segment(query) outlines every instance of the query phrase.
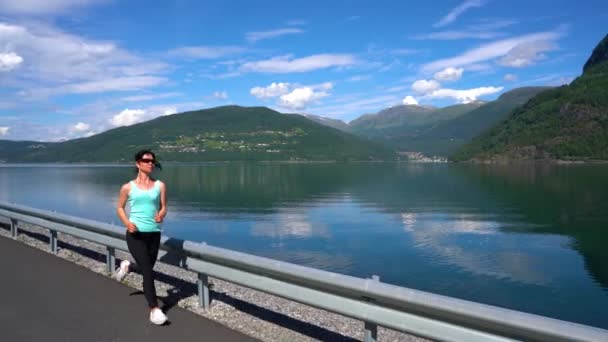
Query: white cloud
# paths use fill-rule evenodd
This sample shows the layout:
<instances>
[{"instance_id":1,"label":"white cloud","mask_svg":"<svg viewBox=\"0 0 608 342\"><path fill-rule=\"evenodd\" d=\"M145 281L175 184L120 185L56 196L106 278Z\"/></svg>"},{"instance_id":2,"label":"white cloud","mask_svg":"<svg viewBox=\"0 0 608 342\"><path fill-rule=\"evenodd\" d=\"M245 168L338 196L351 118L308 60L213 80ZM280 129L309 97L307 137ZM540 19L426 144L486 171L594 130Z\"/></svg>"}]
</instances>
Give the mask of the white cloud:
<instances>
[{"instance_id":1,"label":"white cloud","mask_svg":"<svg viewBox=\"0 0 608 342\"><path fill-rule=\"evenodd\" d=\"M447 89L447 88L435 90L425 95L424 98L432 99L443 98L452 98L456 100L461 103L469 103L476 100L481 96L493 94L499 92L503 90L503 87L480 87L478 88L463 90Z\"/></svg>"},{"instance_id":2,"label":"white cloud","mask_svg":"<svg viewBox=\"0 0 608 342\"><path fill-rule=\"evenodd\" d=\"M505 66L519 68L531 65L540 60L546 58L543 52L554 50L556 47L554 43L550 41L537 41L535 42L525 42L517 45L510 50L505 56L500 59L499 64Z\"/></svg>"},{"instance_id":3,"label":"white cloud","mask_svg":"<svg viewBox=\"0 0 608 342\"><path fill-rule=\"evenodd\" d=\"M277 105L284 108L292 109L292 110L305 108L312 103L316 103L321 98L329 96L329 92L333 87L333 83L329 82L322 83L313 85L303 86L287 83L273 83L266 87L255 87L250 90L250 93L254 96L260 99L279 97Z\"/></svg>"},{"instance_id":4,"label":"white cloud","mask_svg":"<svg viewBox=\"0 0 608 342\"><path fill-rule=\"evenodd\" d=\"M482 87L464 90L460 90L445 88L441 88L441 84L434 80L418 80L412 84L412 88L416 93L421 94L423 99L429 99L452 98L461 103L468 103L476 100L481 96L492 94L501 91L504 87ZM413 97L409 96L403 100L404 105L408 97L410 102L417 101Z\"/></svg>"},{"instance_id":5,"label":"white cloud","mask_svg":"<svg viewBox=\"0 0 608 342\"><path fill-rule=\"evenodd\" d=\"M373 77L370 75L354 75L356 76L352 76L346 79L347 82L358 82L370 79Z\"/></svg>"},{"instance_id":6,"label":"white cloud","mask_svg":"<svg viewBox=\"0 0 608 342\"><path fill-rule=\"evenodd\" d=\"M74 125L70 125L67 127L61 126L51 127L47 127L47 134L51 133L49 134L53 137L49 139L43 139L46 141L62 141L79 138L85 137L89 137L93 135L99 133L89 129L91 125L81 122Z\"/></svg>"},{"instance_id":7,"label":"white cloud","mask_svg":"<svg viewBox=\"0 0 608 342\"><path fill-rule=\"evenodd\" d=\"M10 127L6 126L0 126L0 136L4 136L8 135L9 131L10 131Z\"/></svg>"},{"instance_id":8,"label":"white cloud","mask_svg":"<svg viewBox=\"0 0 608 342\"><path fill-rule=\"evenodd\" d=\"M246 33L246 39L250 42L256 42L262 40L274 38L286 35L295 34L300 34L305 32L304 30L297 28L284 28L270 31L250 32Z\"/></svg>"},{"instance_id":9,"label":"white cloud","mask_svg":"<svg viewBox=\"0 0 608 342\"><path fill-rule=\"evenodd\" d=\"M205 74L202 76L212 79L225 79L237 77L241 75L241 72L225 72L227 73L216 74L218 75L209 74Z\"/></svg>"},{"instance_id":10,"label":"white cloud","mask_svg":"<svg viewBox=\"0 0 608 342\"><path fill-rule=\"evenodd\" d=\"M228 95L226 91L215 91L212 96L214 99L223 100L224 100L228 99Z\"/></svg>"},{"instance_id":11,"label":"white cloud","mask_svg":"<svg viewBox=\"0 0 608 342\"><path fill-rule=\"evenodd\" d=\"M493 69L493 65L488 63L479 63L475 64L471 64L467 66L467 70L477 72L484 72L489 71Z\"/></svg>"},{"instance_id":12,"label":"white cloud","mask_svg":"<svg viewBox=\"0 0 608 342\"><path fill-rule=\"evenodd\" d=\"M150 76L141 76L137 77L125 77L111 78L95 81L76 83L59 86L52 88L43 88L28 90L24 90L18 93L23 97L33 99L38 99L53 95L64 94L81 94L107 92L126 91L133 91L155 86L165 82L167 78Z\"/></svg>"},{"instance_id":13,"label":"white cloud","mask_svg":"<svg viewBox=\"0 0 608 342\"><path fill-rule=\"evenodd\" d=\"M395 55L402 56L403 56L421 53L423 51L418 49L399 48L397 49L392 50L389 52Z\"/></svg>"},{"instance_id":14,"label":"white cloud","mask_svg":"<svg viewBox=\"0 0 608 342\"><path fill-rule=\"evenodd\" d=\"M176 107L169 107L164 110L162 115L165 116L176 114L178 111Z\"/></svg>"},{"instance_id":15,"label":"white cloud","mask_svg":"<svg viewBox=\"0 0 608 342\"><path fill-rule=\"evenodd\" d=\"M466 0L458 6L453 9L444 17L438 22L433 27L442 27L448 25L454 21L468 10L476 7L480 7L486 4L488 2L485 0Z\"/></svg>"},{"instance_id":16,"label":"white cloud","mask_svg":"<svg viewBox=\"0 0 608 342\"><path fill-rule=\"evenodd\" d=\"M512 74L505 74L503 79L507 82L512 82L517 80L519 78L516 75Z\"/></svg>"},{"instance_id":17,"label":"white cloud","mask_svg":"<svg viewBox=\"0 0 608 342\"><path fill-rule=\"evenodd\" d=\"M563 34L557 31L549 31L547 32L535 33L497 41L482 45L477 48L469 50L460 55L450 58L442 59L428 63L422 66L423 72L434 72L449 67L461 67L491 60L507 55L513 48L521 44L539 42L543 42L552 41L557 39Z\"/></svg>"},{"instance_id":18,"label":"white cloud","mask_svg":"<svg viewBox=\"0 0 608 342\"><path fill-rule=\"evenodd\" d=\"M116 76L136 76L151 72L157 72L165 66L157 63L148 63L108 42L87 40L80 37L62 32L47 26L34 26L28 27L8 24L0 22L0 46L12 46L27 63L28 67L21 72L25 76L36 80L55 81L90 80Z\"/></svg>"},{"instance_id":19,"label":"white cloud","mask_svg":"<svg viewBox=\"0 0 608 342\"><path fill-rule=\"evenodd\" d=\"M356 63L356 59L353 55L345 54L318 54L296 59L292 59L291 55L280 56L265 60L244 63L241 67L241 70L253 72L278 73L286 73L305 72L333 67L346 66L352 65Z\"/></svg>"},{"instance_id":20,"label":"white cloud","mask_svg":"<svg viewBox=\"0 0 608 342\"><path fill-rule=\"evenodd\" d=\"M386 93L402 92L407 89L411 88L410 86L404 85L399 85L401 86L396 86L389 88L385 90L382 91Z\"/></svg>"},{"instance_id":21,"label":"white cloud","mask_svg":"<svg viewBox=\"0 0 608 342\"><path fill-rule=\"evenodd\" d=\"M77 124L69 125L46 126L40 127L38 129L42 128L42 131L38 131L36 135L44 135L44 138L31 139L31 140L44 141L65 141L67 140L85 137L89 137L100 132L91 129L91 126L95 125L98 129L102 127L107 127L108 123L101 123L95 119L91 120L97 121L92 125L88 123L78 122ZM21 126L21 130L27 129L29 132L32 129Z\"/></svg>"},{"instance_id":22,"label":"white cloud","mask_svg":"<svg viewBox=\"0 0 608 342\"><path fill-rule=\"evenodd\" d=\"M63 32L45 24L36 24L28 23L28 27L0 22L0 46L18 53L19 58L8 54L13 65L20 57L23 61L19 66L19 73L8 73L4 79L7 83L12 84L21 89L20 93L31 99L65 93L87 93L112 90L134 90L158 84L166 79L153 75L167 70L168 66L163 63L147 61L120 48L112 42L91 40Z\"/></svg>"},{"instance_id":23,"label":"white cloud","mask_svg":"<svg viewBox=\"0 0 608 342\"><path fill-rule=\"evenodd\" d=\"M125 97L122 98L123 101L132 102L140 102L152 100L168 98L177 96L182 95L179 93L161 93L157 94L137 95Z\"/></svg>"},{"instance_id":24,"label":"white cloud","mask_svg":"<svg viewBox=\"0 0 608 342\"><path fill-rule=\"evenodd\" d=\"M136 77L126 77L110 78L98 81L85 82L72 84L58 90L62 93L91 93L111 91L131 91L154 86L155 86L167 80L163 77L145 76L140 76Z\"/></svg>"},{"instance_id":25,"label":"white cloud","mask_svg":"<svg viewBox=\"0 0 608 342\"><path fill-rule=\"evenodd\" d=\"M295 20L291 20L285 23L288 25L291 26L303 26L307 24L308 22L304 20L298 19L293 19Z\"/></svg>"},{"instance_id":26,"label":"white cloud","mask_svg":"<svg viewBox=\"0 0 608 342\"><path fill-rule=\"evenodd\" d=\"M504 30L500 30L518 23L518 21L502 19L503 20L480 20L473 24L468 26L464 29L456 30L439 31L423 34L413 36L412 39L425 40L449 40L472 39L492 39L508 35Z\"/></svg>"},{"instance_id":27,"label":"white cloud","mask_svg":"<svg viewBox=\"0 0 608 342\"><path fill-rule=\"evenodd\" d=\"M446 31L434 32L426 34L417 35L413 37L413 39L422 40L450 40L473 39L491 39L500 37L506 35L502 32L488 31L477 31L455 30Z\"/></svg>"},{"instance_id":28,"label":"white cloud","mask_svg":"<svg viewBox=\"0 0 608 342\"><path fill-rule=\"evenodd\" d=\"M473 24L468 26L468 29L479 31L489 31L493 30L502 29L519 23L519 20L507 19L497 19L491 18L493 19L482 19L478 20Z\"/></svg>"},{"instance_id":29,"label":"white cloud","mask_svg":"<svg viewBox=\"0 0 608 342\"><path fill-rule=\"evenodd\" d=\"M426 94L435 90L439 89L442 85L440 83L434 80L416 80L412 85L412 89L417 93L422 94Z\"/></svg>"},{"instance_id":30,"label":"white cloud","mask_svg":"<svg viewBox=\"0 0 608 342\"><path fill-rule=\"evenodd\" d=\"M22 57L13 52L8 52L10 53L0 53L0 72L5 71L9 71L14 69L20 65L23 61Z\"/></svg>"},{"instance_id":31,"label":"white cloud","mask_svg":"<svg viewBox=\"0 0 608 342\"><path fill-rule=\"evenodd\" d=\"M323 83L314 85L310 86L310 87L314 89L329 90L333 89L333 83L331 82L325 82Z\"/></svg>"},{"instance_id":32,"label":"white cloud","mask_svg":"<svg viewBox=\"0 0 608 342\"><path fill-rule=\"evenodd\" d=\"M291 92L287 94L281 95L278 105L293 110L297 110L305 108L310 104L316 101L321 98L325 97L329 95L326 91L316 91L309 87L304 87L302 88L296 88Z\"/></svg>"},{"instance_id":33,"label":"white cloud","mask_svg":"<svg viewBox=\"0 0 608 342\"><path fill-rule=\"evenodd\" d=\"M91 125L81 122L80 122L72 126L71 130L78 132L83 132L89 130L90 126Z\"/></svg>"},{"instance_id":34,"label":"white cloud","mask_svg":"<svg viewBox=\"0 0 608 342\"><path fill-rule=\"evenodd\" d=\"M121 126L129 126L141 122L145 120L144 116L146 112L141 109L136 109L132 110L127 108L114 116L112 118L110 121L112 125L116 127Z\"/></svg>"},{"instance_id":35,"label":"white cloud","mask_svg":"<svg viewBox=\"0 0 608 342\"><path fill-rule=\"evenodd\" d=\"M153 119L162 116L167 116L177 114L178 110L177 106L171 105L156 105L158 106L153 106L143 109L136 109L132 110L128 108L122 111L118 114L112 117L111 122L113 126L129 126L138 123Z\"/></svg>"},{"instance_id":36,"label":"white cloud","mask_svg":"<svg viewBox=\"0 0 608 342\"><path fill-rule=\"evenodd\" d=\"M434 74L434 78L439 81L454 81L459 80L462 76L464 69L462 68L457 68L449 67L445 69Z\"/></svg>"},{"instance_id":37,"label":"white cloud","mask_svg":"<svg viewBox=\"0 0 608 342\"><path fill-rule=\"evenodd\" d=\"M168 51L170 56L183 58L190 59L215 59L223 57L230 55L240 54L246 51L246 49L241 47L235 46L185 46Z\"/></svg>"},{"instance_id":38,"label":"white cloud","mask_svg":"<svg viewBox=\"0 0 608 342\"><path fill-rule=\"evenodd\" d=\"M408 96L405 97L402 102L405 105L417 105L419 104L417 100L413 97L408 95Z\"/></svg>"},{"instance_id":39,"label":"white cloud","mask_svg":"<svg viewBox=\"0 0 608 342\"><path fill-rule=\"evenodd\" d=\"M281 95L287 94L290 90L290 83L273 83L266 87L255 87L250 90L250 94L260 99L267 98L277 97Z\"/></svg>"},{"instance_id":40,"label":"white cloud","mask_svg":"<svg viewBox=\"0 0 608 342\"><path fill-rule=\"evenodd\" d=\"M90 5L106 2L106 0L42 0L44 1L36 0L0 0L0 12L14 14L43 15L64 13L77 8L81 8Z\"/></svg>"},{"instance_id":41,"label":"white cloud","mask_svg":"<svg viewBox=\"0 0 608 342\"><path fill-rule=\"evenodd\" d=\"M206 106L204 102L182 102L180 103L172 103L157 105L135 109L126 109L115 115L113 115L109 121L113 127L122 126L127 126L151 120L160 117L173 115L184 112L194 110L198 110ZM102 127L99 131L103 131L110 127Z\"/></svg>"}]
</instances>

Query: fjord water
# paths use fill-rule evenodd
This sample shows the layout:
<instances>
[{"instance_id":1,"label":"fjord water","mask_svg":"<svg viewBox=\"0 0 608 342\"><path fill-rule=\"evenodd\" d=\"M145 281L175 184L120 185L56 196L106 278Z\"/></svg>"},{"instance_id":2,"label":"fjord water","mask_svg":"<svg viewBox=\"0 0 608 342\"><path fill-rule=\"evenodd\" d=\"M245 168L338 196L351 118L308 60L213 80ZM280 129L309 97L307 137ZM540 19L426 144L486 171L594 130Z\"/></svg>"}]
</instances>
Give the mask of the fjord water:
<instances>
[{"instance_id":1,"label":"fjord water","mask_svg":"<svg viewBox=\"0 0 608 342\"><path fill-rule=\"evenodd\" d=\"M433 164L321 164L210 163L206 164L167 164L157 176L168 185L169 214L164 225L164 234L331 271L362 277L378 274L384 282L590 325L608 329L608 165L540 165L496 166ZM0 200L118 224L114 209L120 185L134 176L132 167L105 165L0 165Z\"/></svg>"}]
</instances>

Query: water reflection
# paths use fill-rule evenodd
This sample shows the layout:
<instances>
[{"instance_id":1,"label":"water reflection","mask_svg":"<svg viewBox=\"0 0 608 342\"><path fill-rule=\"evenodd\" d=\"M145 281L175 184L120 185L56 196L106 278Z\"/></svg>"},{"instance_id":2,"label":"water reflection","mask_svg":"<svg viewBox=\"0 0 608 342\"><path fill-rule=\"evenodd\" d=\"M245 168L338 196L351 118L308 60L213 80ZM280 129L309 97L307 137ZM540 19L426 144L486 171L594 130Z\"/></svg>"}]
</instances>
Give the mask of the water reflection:
<instances>
[{"instance_id":1,"label":"water reflection","mask_svg":"<svg viewBox=\"0 0 608 342\"><path fill-rule=\"evenodd\" d=\"M498 193L507 205L516 206L523 215L528 223L536 225L534 229L523 229L519 227L505 227L506 232L529 232L537 234L559 234L571 238L566 245L580 252L591 275L604 289L608 290L608 249L604 247L608 242L608 168L604 165L568 165L560 166L540 164L541 165L518 165L507 168L494 166L468 167L457 171L468 179L483 185L482 191Z\"/></svg>"},{"instance_id":2,"label":"water reflection","mask_svg":"<svg viewBox=\"0 0 608 342\"><path fill-rule=\"evenodd\" d=\"M284 213L282 212L275 215L272 220L267 220L256 222L252 225L251 234L254 236L263 236L278 239L286 237L306 238L309 237L316 236L324 238L330 238L331 236L328 226L321 222L313 225L310 221L308 215L304 212L291 212L289 211Z\"/></svg>"},{"instance_id":3,"label":"water reflection","mask_svg":"<svg viewBox=\"0 0 608 342\"><path fill-rule=\"evenodd\" d=\"M498 222L492 221L475 220L473 216L464 214L456 215L451 215L440 213L402 213L401 218L406 232L416 232L423 231L429 235L458 234L458 233L475 234L495 234L499 226Z\"/></svg>"},{"instance_id":4,"label":"water reflection","mask_svg":"<svg viewBox=\"0 0 608 342\"><path fill-rule=\"evenodd\" d=\"M405 231L411 234L414 242L413 246L430 255L433 262L444 264L450 264L471 273L530 284L543 285L549 281L550 277L544 271L542 259L520 250L512 250L509 244L504 243L509 237L499 232L500 225L497 221L477 220L473 215L452 215L437 213L402 213L401 217ZM501 243L495 243L491 240L501 241ZM493 248L489 248L491 244Z\"/></svg>"},{"instance_id":5,"label":"water reflection","mask_svg":"<svg viewBox=\"0 0 608 342\"><path fill-rule=\"evenodd\" d=\"M189 206L192 211L201 210L217 212L254 213L269 214L276 212L280 207L304 205L310 200L318 200L331 194L345 185L347 181L340 174L340 170L332 170L331 166L322 165L260 164L239 163L240 164L185 165L172 165L171 169L162 174L164 180L171 188L174 195L172 199Z\"/></svg>"},{"instance_id":6,"label":"water reflection","mask_svg":"<svg viewBox=\"0 0 608 342\"><path fill-rule=\"evenodd\" d=\"M331 269L335 272L346 274L352 273L353 263L352 258L344 255L337 255L333 253L318 252L305 250L291 250L284 248L279 248L276 250L265 254L267 257L280 260L285 260L293 263L307 266L319 269ZM279 246L284 247L285 245Z\"/></svg>"}]
</instances>

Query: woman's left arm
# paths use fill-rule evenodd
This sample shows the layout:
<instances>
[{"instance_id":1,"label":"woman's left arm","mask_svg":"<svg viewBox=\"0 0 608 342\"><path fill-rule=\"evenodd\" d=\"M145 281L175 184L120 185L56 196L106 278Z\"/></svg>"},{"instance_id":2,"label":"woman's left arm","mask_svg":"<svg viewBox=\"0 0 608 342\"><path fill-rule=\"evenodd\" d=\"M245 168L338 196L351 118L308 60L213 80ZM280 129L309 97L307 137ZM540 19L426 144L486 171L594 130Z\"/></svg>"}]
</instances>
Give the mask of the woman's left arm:
<instances>
[{"instance_id":1,"label":"woman's left arm","mask_svg":"<svg viewBox=\"0 0 608 342\"><path fill-rule=\"evenodd\" d=\"M161 180L160 185L160 201L159 210L155 217L155 221L158 223L164 222L163 221L167 213L167 209L166 188L165 184Z\"/></svg>"}]
</instances>

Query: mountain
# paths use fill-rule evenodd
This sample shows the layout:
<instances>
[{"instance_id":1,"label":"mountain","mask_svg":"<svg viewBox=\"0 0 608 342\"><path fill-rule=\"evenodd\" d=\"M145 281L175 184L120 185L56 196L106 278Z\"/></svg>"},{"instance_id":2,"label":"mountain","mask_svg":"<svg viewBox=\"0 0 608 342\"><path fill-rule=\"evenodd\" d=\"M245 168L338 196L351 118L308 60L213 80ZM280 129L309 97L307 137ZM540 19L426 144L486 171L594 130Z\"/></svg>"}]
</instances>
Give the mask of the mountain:
<instances>
[{"instance_id":1,"label":"mountain","mask_svg":"<svg viewBox=\"0 0 608 342\"><path fill-rule=\"evenodd\" d=\"M414 126L424 125L428 120L428 114L436 109L432 107L413 105L398 105L383 110L374 114L366 114L348 123L351 132L363 136L370 136L379 135L379 131L389 128L403 125Z\"/></svg>"},{"instance_id":2,"label":"mountain","mask_svg":"<svg viewBox=\"0 0 608 342\"><path fill-rule=\"evenodd\" d=\"M462 105L458 108L464 112L460 115L456 115L452 118L440 122L414 135L404 136L394 136L390 135L390 139L394 141L394 146L400 150L421 152L428 155L448 156L464 144L471 141L475 137L508 117L514 109L526 103L529 99L542 92L552 88L546 87L525 87L517 88L503 94L497 100L474 106L466 107Z\"/></svg>"},{"instance_id":3,"label":"mountain","mask_svg":"<svg viewBox=\"0 0 608 342\"><path fill-rule=\"evenodd\" d=\"M20 141L0 140L0 163L18 160L24 155L39 149L45 149L49 147L58 144L56 143L44 143L32 141Z\"/></svg>"},{"instance_id":4,"label":"mountain","mask_svg":"<svg viewBox=\"0 0 608 342\"><path fill-rule=\"evenodd\" d=\"M497 100L489 102L478 101L439 108L415 105L398 105L380 111L374 114L365 114L345 125L342 121L334 122L330 119L311 116L306 116L311 120L376 141L400 151L415 152L420 152L427 155L447 156L464 144L471 141L475 137L508 117L511 112L537 94L551 88L547 87L525 87L512 90L501 95Z\"/></svg>"},{"instance_id":5,"label":"mountain","mask_svg":"<svg viewBox=\"0 0 608 342\"><path fill-rule=\"evenodd\" d=\"M398 105L380 111L374 114L365 114L349 123L346 130L362 137L372 140L401 151L419 152L436 155L447 155L444 150L439 151L434 147L435 142L419 138L439 124L461 117L487 103L482 101L474 101L466 104L461 104L438 108L429 106L409 105Z\"/></svg>"},{"instance_id":6,"label":"mountain","mask_svg":"<svg viewBox=\"0 0 608 342\"><path fill-rule=\"evenodd\" d=\"M590 57L583 67L583 73L592 72L591 69L608 61L608 34L596 47L592 53Z\"/></svg>"},{"instance_id":7,"label":"mountain","mask_svg":"<svg viewBox=\"0 0 608 342\"><path fill-rule=\"evenodd\" d=\"M399 150L406 151L427 152L412 146L412 142L416 141L422 135L429 130L443 122L447 122L466 114L482 106L485 102L476 101L471 103L454 105L441 108L436 108L418 117L416 117L399 125L378 130L372 134L368 133L370 138L382 142Z\"/></svg>"},{"instance_id":8,"label":"mountain","mask_svg":"<svg viewBox=\"0 0 608 342\"><path fill-rule=\"evenodd\" d=\"M594 50L583 69L583 74L568 85L540 93L510 115L508 119L477 138L454 154L452 158L457 161L468 160L501 161L545 159L578 160L608 159L608 36L607 34Z\"/></svg>"},{"instance_id":9,"label":"mountain","mask_svg":"<svg viewBox=\"0 0 608 342\"><path fill-rule=\"evenodd\" d=\"M308 119L329 127L331 127L342 131L347 132L349 131L349 127L348 124L341 120L324 117L310 114L300 114L302 115Z\"/></svg>"},{"instance_id":10,"label":"mountain","mask_svg":"<svg viewBox=\"0 0 608 342\"><path fill-rule=\"evenodd\" d=\"M279 113L264 107L252 107L225 106L215 108L165 116L131 126L116 128L94 136L57 143L20 142L0 141L0 160L7 162L118 162L131 161L134 153L141 148L150 148L157 152L161 160L168 161L271 160L395 160L395 152L383 146L352 135L311 121L300 115Z\"/></svg>"}]
</instances>

